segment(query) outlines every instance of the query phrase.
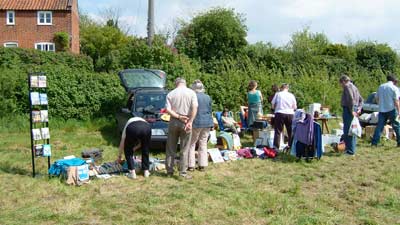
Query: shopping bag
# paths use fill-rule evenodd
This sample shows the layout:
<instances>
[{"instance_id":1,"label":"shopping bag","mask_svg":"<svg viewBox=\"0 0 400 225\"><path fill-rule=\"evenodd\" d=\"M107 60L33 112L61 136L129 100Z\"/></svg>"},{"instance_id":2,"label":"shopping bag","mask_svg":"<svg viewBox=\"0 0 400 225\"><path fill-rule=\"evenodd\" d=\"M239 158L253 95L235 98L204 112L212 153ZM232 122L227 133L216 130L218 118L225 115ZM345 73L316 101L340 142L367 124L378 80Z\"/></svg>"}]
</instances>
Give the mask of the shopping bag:
<instances>
[{"instance_id":1,"label":"shopping bag","mask_svg":"<svg viewBox=\"0 0 400 225\"><path fill-rule=\"evenodd\" d=\"M361 137L362 133L362 129L358 118L357 117L353 117L353 119L350 126L348 134L350 136L356 135L355 136Z\"/></svg>"},{"instance_id":2,"label":"shopping bag","mask_svg":"<svg viewBox=\"0 0 400 225\"><path fill-rule=\"evenodd\" d=\"M241 148L241 143L240 138L238 134L232 134L233 140L233 146L234 150L237 150Z\"/></svg>"},{"instance_id":3,"label":"shopping bag","mask_svg":"<svg viewBox=\"0 0 400 225\"><path fill-rule=\"evenodd\" d=\"M217 141L216 130L211 130L209 134L210 135L209 142L212 144L217 144Z\"/></svg>"}]
</instances>

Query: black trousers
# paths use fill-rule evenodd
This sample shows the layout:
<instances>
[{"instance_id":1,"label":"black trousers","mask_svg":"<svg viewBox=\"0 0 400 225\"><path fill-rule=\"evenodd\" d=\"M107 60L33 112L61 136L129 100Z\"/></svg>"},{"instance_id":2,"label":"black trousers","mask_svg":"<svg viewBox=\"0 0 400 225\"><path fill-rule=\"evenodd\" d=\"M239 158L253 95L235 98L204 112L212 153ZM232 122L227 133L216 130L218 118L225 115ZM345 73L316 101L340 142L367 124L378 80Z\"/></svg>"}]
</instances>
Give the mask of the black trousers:
<instances>
[{"instance_id":1,"label":"black trousers","mask_svg":"<svg viewBox=\"0 0 400 225\"><path fill-rule=\"evenodd\" d=\"M279 148L280 146L280 136L283 131L284 125L286 128L286 129L288 136L288 143L290 147L292 143L292 125L293 115L291 114L275 113L274 124L274 147Z\"/></svg>"},{"instance_id":2,"label":"black trousers","mask_svg":"<svg viewBox=\"0 0 400 225\"><path fill-rule=\"evenodd\" d=\"M141 143L142 163L142 170L149 170L149 149L151 137L151 129L150 125L146 122L142 121L136 121L129 124L126 129L126 133L124 153L126 158L129 170L134 170L133 151L133 147Z\"/></svg>"}]
</instances>

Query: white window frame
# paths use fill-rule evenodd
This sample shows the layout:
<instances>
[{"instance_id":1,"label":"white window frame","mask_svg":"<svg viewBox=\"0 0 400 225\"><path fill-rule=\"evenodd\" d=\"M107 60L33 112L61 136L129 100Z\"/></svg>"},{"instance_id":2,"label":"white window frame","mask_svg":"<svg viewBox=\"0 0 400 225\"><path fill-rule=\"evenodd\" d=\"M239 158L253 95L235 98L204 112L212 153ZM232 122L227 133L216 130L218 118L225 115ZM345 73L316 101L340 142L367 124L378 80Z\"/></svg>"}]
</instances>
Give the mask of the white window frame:
<instances>
[{"instance_id":1,"label":"white window frame","mask_svg":"<svg viewBox=\"0 0 400 225\"><path fill-rule=\"evenodd\" d=\"M6 11L6 24L9 25L15 25L15 11ZM10 22L10 17L8 16L12 15L12 22Z\"/></svg>"},{"instance_id":2,"label":"white window frame","mask_svg":"<svg viewBox=\"0 0 400 225\"><path fill-rule=\"evenodd\" d=\"M12 48L13 47L18 47L18 42L5 42L3 46L6 47ZM15 46L6 46L8 45L17 45Z\"/></svg>"},{"instance_id":3,"label":"white window frame","mask_svg":"<svg viewBox=\"0 0 400 225\"><path fill-rule=\"evenodd\" d=\"M38 42L40 43L35 43L35 49L37 50L44 51L48 51L55 52L55 43L47 42ZM39 50L38 46L41 45L41 47ZM52 50L50 50L50 46L52 46ZM45 46L46 46L46 48L42 48Z\"/></svg>"},{"instance_id":4,"label":"white window frame","mask_svg":"<svg viewBox=\"0 0 400 225\"><path fill-rule=\"evenodd\" d=\"M53 16L52 15L52 11L38 11L37 14L37 24L40 25L52 25L53 19L52 21ZM44 16L44 21L43 23L39 20L41 19L40 16L42 13ZM49 14L50 14L50 22L46 22L47 18L46 15Z\"/></svg>"}]
</instances>

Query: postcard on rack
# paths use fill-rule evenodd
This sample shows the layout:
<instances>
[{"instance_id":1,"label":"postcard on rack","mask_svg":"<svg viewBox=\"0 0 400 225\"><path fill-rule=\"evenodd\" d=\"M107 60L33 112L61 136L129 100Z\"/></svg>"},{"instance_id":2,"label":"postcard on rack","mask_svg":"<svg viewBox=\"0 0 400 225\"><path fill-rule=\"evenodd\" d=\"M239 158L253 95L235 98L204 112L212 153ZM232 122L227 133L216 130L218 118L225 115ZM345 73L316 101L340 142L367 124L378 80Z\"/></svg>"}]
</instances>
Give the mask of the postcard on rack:
<instances>
[{"instance_id":1,"label":"postcard on rack","mask_svg":"<svg viewBox=\"0 0 400 225\"><path fill-rule=\"evenodd\" d=\"M41 134L41 133L40 129L32 129L32 134L33 140L40 140L42 139Z\"/></svg>"},{"instance_id":2,"label":"postcard on rack","mask_svg":"<svg viewBox=\"0 0 400 225\"><path fill-rule=\"evenodd\" d=\"M47 80L46 76L38 76L38 87L47 87Z\"/></svg>"},{"instance_id":3,"label":"postcard on rack","mask_svg":"<svg viewBox=\"0 0 400 225\"><path fill-rule=\"evenodd\" d=\"M43 155L44 157L48 157L51 156L51 145L49 144L44 144L43 147Z\"/></svg>"},{"instance_id":4,"label":"postcard on rack","mask_svg":"<svg viewBox=\"0 0 400 225\"><path fill-rule=\"evenodd\" d=\"M40 93L40 105L48 105L48 103L47 94L45 93Z\"/></svg>"},{"instance_id":5,"label":"postcard on rack","mask_svg":"<svg viewBox=\"0 0 400 225\"><path fill-rule=\"evenodd\" d=\"M38 76L30 76L30 87L38 87Z\"/></svg>"},{"instance_id":6,"label":"postcard on rack","mask_svg":"<svg viewBox=\"0 0 400 225\"><path fill-rule=\"evenodd\" d=\"M41 144L37 144L39 145L34 145L34 152L35 156L40 157L38 156L43 156L43 145Z\"/></svg>"},{"instance_id":7,"label":"postcard on rack","mask_svg":"<svg viewBox=\"0 0 400 225\"><path fill-rule=\"evenodd\" d=\"M42 139L50 139L50 137L49 128L45 127L47 128L41 128L41 135Z\"/></svg>"},{"instance_id":8,"label":"postcard on rack","mask_svg":"<svg viewBox=\"0 0 400 225\"><path fill-rule=\"evenodd\" d=\"M32 92L30 93L31 97L31 101L32 105L40 105L40 103L39 92Z\"/></svg>"},{"instance_id":9,"label":"postcard on rack","mask_svg":"<svg viewBox=\"0 0 400 225\"><path fill-rule=\"evenodd\" d=\"M33 123L37 123L41 122L41 111L37 110L34 110L30 113L32 113L32 121Z\"/></svg>"},{"instance_id":10,"label":"postcard on rack","mask_svg":"<svg viewBox=\"0 0 400 225\"><path fill-rule=\"evenodd\" d=\"M48 110L40 110L40 121L38 122L48 122Z\"/></svg>"}]
</instances>

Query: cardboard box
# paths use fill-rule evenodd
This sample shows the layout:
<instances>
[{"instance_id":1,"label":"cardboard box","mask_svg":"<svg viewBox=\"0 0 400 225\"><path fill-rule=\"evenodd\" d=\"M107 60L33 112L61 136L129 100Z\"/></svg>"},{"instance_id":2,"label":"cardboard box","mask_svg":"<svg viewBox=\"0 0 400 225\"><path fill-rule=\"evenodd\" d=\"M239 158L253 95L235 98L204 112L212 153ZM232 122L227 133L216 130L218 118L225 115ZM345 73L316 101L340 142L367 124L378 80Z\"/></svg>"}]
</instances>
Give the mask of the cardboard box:
<instances>
[{"instance_id":1,"label":"cardboard box","mask_svg":"<svg viewBox=\"0 0 400 225\"><path fill-rule=\"evenodd\" d=\"M322 142L323 146L332 144L333 143L339 143L340 141L341 136L329 134L323 134L322 137Z\"/></svg>"},{"instance_id":2,"label":"cardboard box","mask_svg":"<svg viewBox=\"0 0 400 225\"><path fill-rule=\"evenodd\" d=\"M390 125L385 125L385 126L381 134L381 137L385 137L387 139L396 139L396 137L395 133ZM372 138L374 134L376 126L375 125L365 126L365 138L368 140Z\"/></svg>"},{"instance_id":3,"label":"cardboard box","mask_svg":"<svg viewBox=\"0 0 400 225\"><path fill-rule=\"evenodd\" d=\"M366 126L365 129L365 137L367 140L371 139L374 133L376 126L374 125L368 125L370 126Z\"/></svg>"}]
</instances>

